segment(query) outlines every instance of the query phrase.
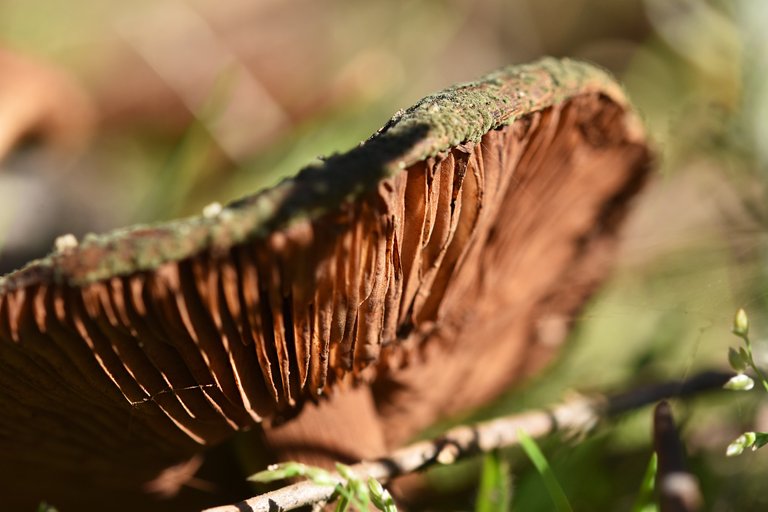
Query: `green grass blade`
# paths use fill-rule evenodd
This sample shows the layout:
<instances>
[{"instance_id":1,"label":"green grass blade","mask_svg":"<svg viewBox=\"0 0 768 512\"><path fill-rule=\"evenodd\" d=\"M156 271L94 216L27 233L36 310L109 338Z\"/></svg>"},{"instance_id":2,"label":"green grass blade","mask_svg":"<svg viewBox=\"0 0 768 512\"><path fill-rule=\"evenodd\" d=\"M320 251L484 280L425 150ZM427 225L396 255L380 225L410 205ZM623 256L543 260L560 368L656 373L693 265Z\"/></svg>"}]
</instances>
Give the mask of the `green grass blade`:
<instances>
[{"instance_id":1,"label":"green grass blade","mask_svg":"<svg viewBox=\"0 0 768 512\"><path fill-rule=\"evenodd\" d=\"M483 463L483 467L475 507L475 512L509 512L511 500L511 478L509 464L497 451L486 454Z\"/></svg>"},{"instance_id":2,"label":"green grass blade","mask_svg":"<svg viewBox=\"0 0 768 512\"><path fill-rule=\"evenodd\" d=\"M654 499L655 481L657 466L657 454L654 452L650 460L643 478L639 494L637 499L632 509L632 512L657 512L658 509Z\"/></svg>"},{"instance_id":3,"label":"green grass blade","mask_svg":"<svg viewBox=\"0 0 768 512\"><path fill-rule=\"evenodd\" d=\"M335 512L346 512L349 510L351 503L351 496L348 491L340 485L337 487L337 491L340 495L335 508Z\"/></svg>"},{"instance_id":4,"label":"green grass blade","mask_svg":"<svg viewBox=\"0 0 768 512\"><path fill-rule=\"evenodd\" d=\"M545 457L534 440L520 428L517 432L521 447L533 464L542 478L546 487L555 506L556 512L574 512L560 484Z\"/></svg>"}]
</instances>

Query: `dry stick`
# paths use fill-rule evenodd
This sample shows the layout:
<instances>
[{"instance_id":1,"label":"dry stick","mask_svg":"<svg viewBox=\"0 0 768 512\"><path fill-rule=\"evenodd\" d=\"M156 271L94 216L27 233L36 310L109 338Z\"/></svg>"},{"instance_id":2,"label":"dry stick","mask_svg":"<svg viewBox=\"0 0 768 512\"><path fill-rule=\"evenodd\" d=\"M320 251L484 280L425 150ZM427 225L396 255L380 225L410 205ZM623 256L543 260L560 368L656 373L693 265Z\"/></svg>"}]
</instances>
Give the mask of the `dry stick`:
<instances>
[{"instance_id":1,"label":"dry stick","mask_svg":"<svg viewBox=\"0 0 768 512\"><path fill-rule=\"evenodd\" d=\"M656 486L659 497L660 512L695 512L700 510L702 502L701 492L696 477L686 470L684 446L679 437L670 406L666 401L661 401L654 410L654 446L658 459L658 468L656 478Z\"/></svg>"},{"instance_id":2,"label":"dry stick","mask_svg":"<svg viewBox=\"0 0 768 512\"><path fill-rule=\"evenodd\" d=\"M437 439L416 443L395 451L387 457L374 461L357 463L350 468L363 479L372 477L380 481L386 481L400 475L416 472L436 464L449 464L460 458L479 453L517 445L519 440L516 432L521 429L535 438L558 432L581 434L588 433L598 422L642 407L670 397L684 397L715 389L721 388L734 374L708 370L684 381L672 381L635 389L625 393L606 397L593 397L577 396L551 408L507 416L470 426L460 426L449 430ZM254 497L233 505L227 505L208 509L203 512L276 512L324 502L330 499L335 491L333 487L319 485L307 480L297 483ZM342 482L342 478L334 472L333 477Z\"/></svg>"}]
</instances>

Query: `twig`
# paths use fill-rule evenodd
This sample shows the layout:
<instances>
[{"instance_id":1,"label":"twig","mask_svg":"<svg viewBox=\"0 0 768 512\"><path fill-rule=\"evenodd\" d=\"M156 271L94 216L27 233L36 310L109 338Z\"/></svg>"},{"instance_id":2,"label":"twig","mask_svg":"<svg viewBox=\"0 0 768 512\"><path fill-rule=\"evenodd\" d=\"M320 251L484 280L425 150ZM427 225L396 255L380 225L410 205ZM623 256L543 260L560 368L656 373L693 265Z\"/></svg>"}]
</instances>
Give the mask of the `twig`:
<instances>
[{"instance_id":1,"label":"twig","mask_svg":"<svg viewBox=\"0 0 768 512\"><path fill-rule=\"evenodd\" d=\"M665 400L656 406L654 413L654 447L658 457L658 468L656 477L660 508L660 512L695 512L701 509L702 499L697 478L686 469L684 448L677 431L670 406Z\"/></svg>"},{"instance_id":2,"label":"twig","mask_svg":"<svg viewBox=\"0 0 768 512\"><path fill-rule=\"evenodd\" d=\"M471 426L455 427L436 439L416 443L395 451L387 457L375 461L358 463L350 468L363 479L372 477L380 481L387 481L397 476L415 472L436 464L450 464L457 460L477 453L490 451L519 444L517 432L519 428L536 439L556 432L586 434L601 421L642 407L670 397L684 397L719 388L733 376L729 373L711 371L701 373L684 381L671 381L607 397L593 397L577 396L551 408L507 416ZM204 512L276 512L324 502L330 499L334 491L334 487L318 485L310 481L303 481L246 500L240 503L208 509ZM334 478L343 479L337 474L333 474Z\"/></svg>"}]
</instances>

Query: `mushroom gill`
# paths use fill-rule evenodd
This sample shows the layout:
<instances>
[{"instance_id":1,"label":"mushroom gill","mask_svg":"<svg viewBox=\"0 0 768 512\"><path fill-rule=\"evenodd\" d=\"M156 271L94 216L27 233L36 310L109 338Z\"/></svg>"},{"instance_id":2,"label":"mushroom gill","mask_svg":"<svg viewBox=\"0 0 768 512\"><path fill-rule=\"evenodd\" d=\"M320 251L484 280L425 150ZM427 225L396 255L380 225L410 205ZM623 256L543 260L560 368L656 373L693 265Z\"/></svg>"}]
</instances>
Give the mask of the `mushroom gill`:
<instances>
[{"instance_id":1,"label":"mushroom gill","mask_svg":"<svg viewBox=\"0 0 768 512\"><path fill-rule=\"evenodd\" d=\"M393 424L387 438L395 444L444 413L482 402L541 362L549 349L530 343L534 320L570 313L584 302L606 271L618 223L649 169L649 152L641 129L620 90L600 71L580 63L547 59L527 66L513 67L426 98L397 117L357 149L332 157L272 189L237 202L212 215L88 238L0 280L0 482L22 495L67 495L72 481L89 482L105 492L135 488L203 449L257 423L288 423L306 401L319 402L339 388L373 383L383 421ZM416 394L422 401L402 406L402 393Z\"/></svg>"}]
</instances>

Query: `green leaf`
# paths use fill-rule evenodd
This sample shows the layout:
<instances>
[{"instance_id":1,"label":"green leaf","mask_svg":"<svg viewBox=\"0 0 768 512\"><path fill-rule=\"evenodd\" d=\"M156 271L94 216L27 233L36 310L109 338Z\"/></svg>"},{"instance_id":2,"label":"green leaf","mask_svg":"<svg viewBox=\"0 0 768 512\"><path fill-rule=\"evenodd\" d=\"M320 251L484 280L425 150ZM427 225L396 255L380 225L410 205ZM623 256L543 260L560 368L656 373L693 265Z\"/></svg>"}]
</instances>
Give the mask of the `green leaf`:
<instances>
[{"instance_id":1,"label":"green leaf","mask_svg":"<svg viewBox=\"0 0 768 512\"><path fill-rule=\"evenodd\" d=\"M302 477L310 479L314 483L318 485L333 487L338 483L338 479L334 478L329 472L323 469L296 462L286 462L269 466L267 470L262 471L248 477L249 481L264 483L268 483L285 479Z\"/></svg>"},{"instance_id":2,"label":"green leaf","mask_svg":"<svg viewBox=\"0 0 768 512\"><path fill-rule=\"evenodd\" d=\"M527 433L518 428L517 434L522 448L541 476L553 502L557 512L574 512L562 488L543 454L536 443Z\"/></svg>"},{"instance_id":3,"label":"green leaf","mask_svg":"<svg viewBox=\"0 0 768 512\"><path fill-rule=\"evenodd\" d=\"M249 481L264 483L268 483L276 481L305 476L307 473L308 467L303 464L294 462L288 462L271 465L265 470L257 473L248 477Z\"/></svg>"},{"instance_id":4,"label":"green leaf","mask_svg":"<svg viewBox=\"0 0 768 512\"><path fill-rule=\"evenodd\" d=\"M340 495L335 508L335 512L346 512L349 508L352 500L348 490L343 487L340 484L337 488L337 491Z\"/></svg>"},{"instance_id":5,"label":"green leaf","mask_svg":"<svg viewBox=\"0 0 768 512\"><path fill-rule=\"evenodd\" d=\"M632 512L657 512L658 509L654 498L655 480L657 469L657 454L654 452L651 457L644 475L638 497L632 509Z\"/></svg>"},{"instance_id":6,"label":"green leaf","mask_svg":"<svg viewBox=\"0 0 768 512\"><path fill-rule=\"evenodd\" d=\"M349 480L353 480L357 478L357 477L353 470L348 466L344 464L336 462L335 466L338 472L344 479Z\"/></svg>"},{"instance_id":7,"label":"green leaf","mask_svg":"<svg viewBox=\"0 0 768 512\"><path fill-rule=\"evenodd\" d=\"M764 432L754 432L755 440L752 445L752 450L756 450L768 444L768 433Z\"/></svg>"},{"instance_id":8,"label":"green leaf","mask_svg":"<svg viewBox=\"0 0 768 512\"><path fill-rule=\"evenodd\" d=\"M353 478L348 481L348 487L355 499L355 503L362 511L368 510L370 501L370 497L368 487L358 478Z\"/></svg>"},{"instance_id":9,"label":"green leaf","mask_svg":"<svg viewBox=\"0 0 768 512\"><path fill-rule=\"evenodd\" d=\"M341 463L336 463L335 465L338 472L345 481L345 484L337 486L337 491L342 497L337 507L337 511L347 510L351 505L360 510L368 510L370 499L368 488L353 470L348 466Z\"/></svg>"},{"instance_id":10,"label":"green leaf","mask_svg":"<svg viewBox=\"0 0 768 512\"><path fill-rule=\"evenodd\" d=\"M318 485L332 487L338 484L338 479L333 477L329 472L320 468L314 467L309 467L307 471L305 476L308 478L314 483Z\"/></svg>"},{"instance_id":11,"label":"green leaf","mask_svg":"<svg viewBox=\"0 0 768 512\"><path fill-rule=\"evenodd\" d=\"M739 347L739 354L743 361L747 362L748 364L752 364L752 359L748 351L743 347Z\"/></svg>"},{"instance_id":12,"label":"green leaf","mask_svg":"<svg viewBox=\"0 0 768 512\"><path fill-rule=\"evenodd\" d=\"M740 373L745 371L749 363L748 355L742 347L738 352L735 348L730 347L728 351L728 357L729 363L732 369Z\"/></svg>"},{"instance_id":13,"label":"green leaf","mask_svg":"<svg viewBox=\"0 0 768 512\"><path fill-rule=\"evenodd\" d=\"M497 451L485 454L478 493L475 505L476 512L508 512L510 509L511 497L511 478L509 464Z\"/></svg>"}]
</instances>

